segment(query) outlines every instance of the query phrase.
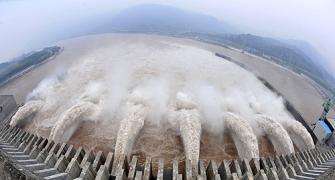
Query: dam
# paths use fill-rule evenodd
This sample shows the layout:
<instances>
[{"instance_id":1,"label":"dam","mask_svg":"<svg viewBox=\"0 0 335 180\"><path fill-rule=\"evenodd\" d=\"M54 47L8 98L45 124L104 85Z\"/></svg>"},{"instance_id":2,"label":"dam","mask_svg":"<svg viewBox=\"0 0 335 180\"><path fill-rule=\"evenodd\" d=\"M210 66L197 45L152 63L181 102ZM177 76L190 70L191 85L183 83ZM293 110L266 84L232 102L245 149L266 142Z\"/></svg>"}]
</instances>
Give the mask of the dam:
<instances>
[{"instance_id":1,"label":"dam","mask_svg":"<svg viewBox=\"0 0 335 180\"><path fill-rule=\"evenodd\" d=\"M16 111L16 102L12 96L0 97L6 104L3 106L7 116L2 118L0 130L0 174L1 179L91 179L103 180L112 179L134 179L138 180L143 179L218 179L315 179L326 175L334 167L335 150L325 147L321 147L302 150L295 152L290 151L267 158L254 157L250 159L243 158L232 160L225 160L219 161L211 160L207 163L203 160L198 160L196 164L192 164L192 159L188 159L181 163L177 159L173 159L172 166L168 168L164 166L164 158L154 162L150 157L147 157L144 164L140 166L137 155L132 156L129 162L126 154L115 152L109 152L105 154L101 151L86 151L81 147L75 149L73 145L66 143L58 143L51 139L42 137L25 131L20 128L9 125L11 115ZM152 167L157 165L157 169Z\"/></svg>"},{"instance_id":2,"label":"dam","mask_svg":"<svg viewBox=\"0 0 335 180\"><path fill-rule=\"evenodd\" d=\"M218 57L212 46L206 47L188 40L147 35L99 35L63 41L56 44L64 49L57 57L0 89L1 94L14 94L18 107L12 95L7 101L13 105L6 108L4 112L11 112L3 115L1 130L1 143L0 147L3 158L3 174L9 177L45 179L277 179L315 179L320 176L329 174L333 167L334 150L329 147L318 144L304 122L312 121L313 116L309 117L299 103L286 99L288 91L284 91L278 85L274 79L254 70L250 59L246 59L247 69L231 61L248 58L235 56L231 51L226 57ZM91 41L95 46L79 46ZM298 75L284 72L287 77ZM303 91L310 91L306 86L302 86ZM299 113L292 114L292 108Z\"/></svg>"}]
</instances>

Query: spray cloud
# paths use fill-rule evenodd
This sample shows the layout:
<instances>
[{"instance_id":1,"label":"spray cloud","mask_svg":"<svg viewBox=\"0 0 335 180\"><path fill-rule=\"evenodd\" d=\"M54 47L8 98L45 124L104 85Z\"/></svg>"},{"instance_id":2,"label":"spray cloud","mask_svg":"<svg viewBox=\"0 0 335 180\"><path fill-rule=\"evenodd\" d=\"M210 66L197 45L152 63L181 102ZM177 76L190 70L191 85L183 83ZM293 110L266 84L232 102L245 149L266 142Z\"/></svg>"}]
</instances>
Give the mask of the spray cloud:
<instances>
[{"instance_id":1,"label":"spray cloud","mask_svg":"<svg viewBox=\"0 0 335 180\"><path fill-rule=\"evenodd\" d=\"M279 133L284 131L278 122L288 131L291 138L310 135L290 117L283 104L282 98L278 97L268 89L252 74L230 62L224 61L208 51L193 46L175 43L170 40L156 37L140 36L134 39L130 38L115 38L114 42L103 48L99 48L81 57L59 78L44 81L48 85L41 85L29 95L26 105L32 104L34 99L43 99L43 105L36 108L27 108L39 113L33 118L37 128L42 127L54 127L50 136L56 140L67 141L84 120L89 120L109 122L110 125L119 125L120 129L118 133L115 148L117 154L129 154L133 143L147 121L154 122L160 125L161 121L169 120L181 133L187 158L195 165L199 158L201 131L206 130L222 135L224 130L228 130L232 135L240 157L250 159L259 156L256 133L272 137ZM285 154L292 151L291 145L285 133L283 142L273 138L273 143L277 151ZM267 121L271 120L272 125L279 128L278 132L271 133L266 129L269 127L262 126L264 119ZM19 114L27 114L24 105L13 119L13 124L19 119L23 119L28 115ZM310 148L312 145L309 138L304 138L302 148ZM270 117L256 121L256 116L262 114ZM288 149L280 149L278 144L288 144Z\"/></svg>"}]
</instances>

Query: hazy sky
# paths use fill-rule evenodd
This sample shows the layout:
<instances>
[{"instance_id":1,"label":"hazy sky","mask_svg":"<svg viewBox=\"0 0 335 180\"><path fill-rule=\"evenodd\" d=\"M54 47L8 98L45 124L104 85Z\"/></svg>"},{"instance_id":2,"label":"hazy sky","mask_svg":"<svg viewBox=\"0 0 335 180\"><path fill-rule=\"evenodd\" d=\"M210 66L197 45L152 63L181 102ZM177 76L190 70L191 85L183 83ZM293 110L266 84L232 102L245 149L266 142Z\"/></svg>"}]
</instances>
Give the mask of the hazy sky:
<instances>
[{"instance_id":1,"label":"hazy sky","mask_svg":"<svg viewBox=\"0 0 335 180\"><path fill-rule=\"evenodd\" d=\"M41 46L66 31L71 31L82 24L89 19L110 15L130 6L143 3L153 3L170 5L214 16L219 19L241 28L243 31L265 36L280 38L295 39L305 40L317 49L327 60L328 70L335 70L335 0L225 0L165 0L124 0L120 1L110 0L28 0L2 1L0 0L0 62L5 60L18 54Z\"/></svg>"}]
</instances>

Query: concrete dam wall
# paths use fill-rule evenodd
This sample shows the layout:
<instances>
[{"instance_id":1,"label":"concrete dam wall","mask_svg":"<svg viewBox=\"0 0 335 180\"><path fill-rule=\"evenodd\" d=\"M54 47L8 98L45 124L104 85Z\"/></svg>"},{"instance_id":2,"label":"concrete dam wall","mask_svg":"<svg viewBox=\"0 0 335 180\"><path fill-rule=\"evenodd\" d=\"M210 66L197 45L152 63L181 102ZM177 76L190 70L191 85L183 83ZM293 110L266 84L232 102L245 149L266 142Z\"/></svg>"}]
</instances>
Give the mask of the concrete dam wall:
<instances>
[{"instance_id":1,"label":"concrete dam wall","mask_svg":"<svg viewBox=\"0 0 335 180\"><path fill-rule=\"evenodd\" d=\"M65 143L59 144L52 141L33 134L28 133L16 127L2 126L0 136L1 140L0 147L0 175L2 179L97 179L101 180L114 179L134 179L138 180L143 179L213 179L282 179L311 179L316 178L332 169L334 164L335 150L322 148L307 150L285 155L278 155L268 158L254 158L249 161L245 159L229 160L224 160L219 162L211 161L206 166L204 161L200 160L196 167L192 166L191 161L187 160L181 165L177 159L173 161L172 168L164 168L164 160L161 159L157 162L152 162L149 156L146 160L144 166L140 166L136 156L132 157L130 162L127 161L128 158L123 154L116 156L114 152L111 152L106 155L101 151L94 152L90 151L85 151L81 148L76 149L71 145ZM158 168L153 170L153 164L158 164Z\"/></svg>"},{"instance_id":2,"label":"concrete dam wall","mask_svg":"<svg viewBox=\"0 0 335 180\"><path fill-rule=\"evenodd\" d=\"M134 179L138 180L143 179L169 179L173 180L182 179L276 179L313 179L323 175L325 178L333 168L335 155L335 150L324 147L313 149L301 150L297 152L289 152L267 158L260 158L256 157L249 160L244 158L234 160L210 161L198 160L196 164L190 158L183 161L176 159L173 161L172 168L166 168L164 165L164 158L154 162L150 157L147 157L144 165L140 165L137 156L127 157L125 151L104 153L98 150L85 151L82 147L76 148L73 145L65 143L58 143L52 140L25 131L20 128L14 126L10 126L8 120L11 116L10 114L2 120L0 131L0 179L55 179L90 179L104 180L113 179ZM3 106L10 107L6 111L15 111L16 105L13 98L5 102L14 106ZM272 121L266 117L259 117L260 121L264 121L261 126ZM158 168L153 168L155 164Z\"/></svg>"}]
</instances>

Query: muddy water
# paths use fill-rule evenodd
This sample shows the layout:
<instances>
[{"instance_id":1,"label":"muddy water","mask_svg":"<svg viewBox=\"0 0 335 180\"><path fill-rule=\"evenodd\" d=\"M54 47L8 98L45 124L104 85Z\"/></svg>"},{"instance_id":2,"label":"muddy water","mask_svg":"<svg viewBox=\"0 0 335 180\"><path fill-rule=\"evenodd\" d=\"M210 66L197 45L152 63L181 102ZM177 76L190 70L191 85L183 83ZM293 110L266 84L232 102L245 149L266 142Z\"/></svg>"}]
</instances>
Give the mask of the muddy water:
<instances>
[{"instance_id":1,"label":"muddy water","mask_svg":"<svg viewBox=\"0 0 335 180\"><path fill-rule=\"evenodd\" d=\"M22 104L27 94L32 91L43 78L49 75L58 68L70 66L71 62L85 55L90 54L98 47L108 47L114 43L116 47L121 46L123 42L131 43L135 42L132 38L124 39L125 37L120 38L114 42L115 37L110 37L102 36L98 38L93 37L82 40L78 44L78 40L72 42L66 45L65 51L54 60L32 71L23 77L16 80L4 88L0 89L0 93L10 93L15 95ZM165 125L163 129L159 129L153 124L145 124L144 128L139 134L133 148L132 154L139 155L141 162L144 162L144 156L151 156L153 159L162 158L166 159L166 164L170 164L173 158L178 157L183 160L184 154L182 141L178 131ZM117 132L119 125L112 122L107 123L87 121L82 124L71 138L69 142L77 147L82 146L87 150L93 148L97 150L102 150L106 153L114 150ZM222 87L230 86L236 82L234 80L229 83L222 81L222 77L232 77L230 73L221 75L221 72L230 72L223 70L224 66L228 70L234 68L233 65L219 59L208 59L207 55L196 60L192 54L192 61L183 61L184 57L177 61L180 53L172 54L178 63L169 59L165 60L167 64L171 64L171 69L173 74L184 74L182 72L187 72L191 69L182 69L178 70L181 67L191 67L192 64L197 64L200 69L196 68L197 72L199 71L201 75L208 75L210 82L223 82ZM238 158L236 148L231 137L227 133L221 138L210 133L204 128L201 139L200 154L200 159L212 159L217 160ZM37 118L30 124L25 128L49 138L50 129L54 123L62 113L73 104L69 103L65 106L59 106L49 112L50 116L46 113L37 114L39 118ZM259 146L260 156L267 156L274 153L272 145L266 138L259 138L258 142ZM147 62L154 65L148 67L144 74L152 74L151 67L164 67L161 71L165 72L167 68L165 66L161 66L161 61L150 56L152 60ZM180 42L186 40L179 40L164 37L168 42ZM249 60L249 57L240 57L241 60ZM190 41L189 44L199 44L199 42ZM157 47L156 44L147 44L151 47ZM241 74L241 79L249 76ZM135 41L142 41L146 36ZM217 49L211 52L222 52ZM178 64L178 69L173 65ZM132 62L136 58L130 58ZM266 64L264 62L258 63L259 64ZM60 103L67 103L67 100ZM200 54L195 54L197 58ZM202 60L206 60L205 65ZM270 68L260 68L263 70ZM244 56L240 52L240 56ZM278 78L276 75L272 77ZM155 37L156 38L164 38L162 37ZM186 63L180 65L182 62ZM111 117L104 117L107 119Z\"/></svg>"},{"instance_id":2,"label":"muddy water","mask_svg":"<svg viewBox=\"0 0 335 180\"><path fill-rule=\"evenodd\" d=\"M167 124L151 124L145 121L145 124L133 146L132 153L130 154L138 156L139 164L144 165L145 161L145 157L149 156L152 158L153 166L153 171L156 172L159 158L163 158L165 166L172 168L172 162L177 157L180 163L179 166L180 173L184 168L184 151L181 137L179 132L171 127ZM92 149L96 152L102 150L106 156L110 151L114 151L116 140L117 129L118 125L112 126L106 126L106 123L99 122L85 121L74 134L70 139L69 144L73 144L77 148L81 146L87 151ZM200 159L204 161L206 166L210 160L215 160L219 162L225 159L229 160L238 158L237 151L232 138L228 133L224 133L222 137L213 134L204 128L201 136L200 153ZM270 141L265 136L258 139L260 157L267 157L274 155L275 151ZM35 131L33 131L45 137L48 137L51 130L50 128L40 128ZM34 124L30 124L24 128L30 131L34 129ZM156 128L159 126L165 128Z\"/></svg>"}]
</instances>

